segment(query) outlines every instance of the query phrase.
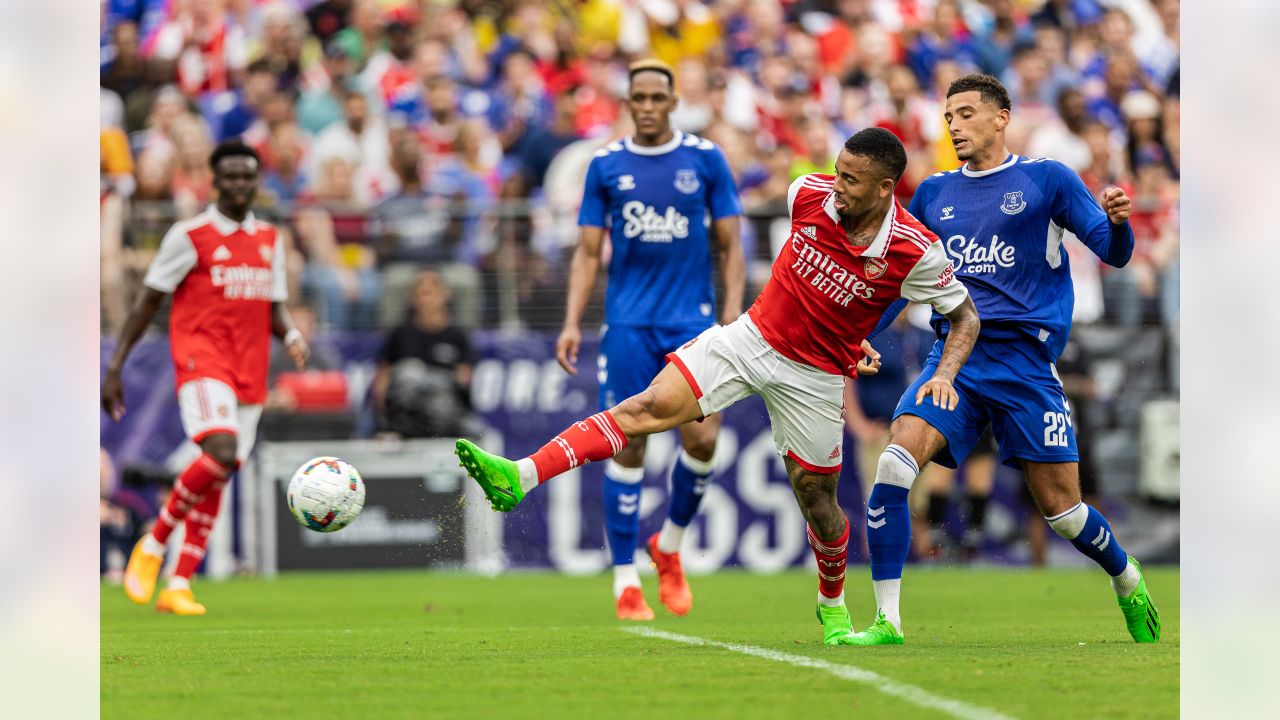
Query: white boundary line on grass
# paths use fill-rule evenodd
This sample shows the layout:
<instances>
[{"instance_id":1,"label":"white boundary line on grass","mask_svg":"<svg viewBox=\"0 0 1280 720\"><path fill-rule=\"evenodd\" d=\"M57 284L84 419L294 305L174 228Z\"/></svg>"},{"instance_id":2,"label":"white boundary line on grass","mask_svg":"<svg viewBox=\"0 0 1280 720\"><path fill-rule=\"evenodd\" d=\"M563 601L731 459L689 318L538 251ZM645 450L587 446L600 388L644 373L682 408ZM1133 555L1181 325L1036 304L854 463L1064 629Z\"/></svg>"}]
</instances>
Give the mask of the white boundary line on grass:
<instances>
[{"instance_id":1,"label":"white boundary line on grass","mask_svg":"<svg viewBox=\"0 0 1280 720\"><path fill-rule=\"evenodd\" d=\"M918 687L893 680L874 672L852 665L828 662L820 659L753 646L722 642L668 632L645 627L627 627L621 629L632 634L686 644L712 646L742 654L797 666L824 671L845 680L865 684L882 693L899 698L920 707L939 711L951 716L968 720L1013 720L1012 716L1004 714L992 709L940 696Z\"/></svg>"}]
</instances>

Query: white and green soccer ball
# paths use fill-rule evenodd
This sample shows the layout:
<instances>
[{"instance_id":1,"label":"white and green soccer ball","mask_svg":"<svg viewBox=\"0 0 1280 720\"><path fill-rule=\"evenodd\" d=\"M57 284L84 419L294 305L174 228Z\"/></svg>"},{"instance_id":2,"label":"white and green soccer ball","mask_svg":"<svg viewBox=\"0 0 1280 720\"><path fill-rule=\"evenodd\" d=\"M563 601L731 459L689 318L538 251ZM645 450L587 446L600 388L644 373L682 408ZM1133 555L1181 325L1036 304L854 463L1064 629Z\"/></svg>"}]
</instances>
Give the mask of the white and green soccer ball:
<instances>
[{"instance_id":1,"label":"white and green soccer ball","mask_svg":"<svg viewBox=\"0 0 1280 720\"><path fill-rule=\"evenodd\" d=\"M300 524L309 529L319 532L333 532L344 528L356 519L362 510L365 499L365 485L358 471L349 463L339 458L323 456L311 459L305 463L295 472L288 486L287 499L290 511Z\"/></svg>"}]
</instances>

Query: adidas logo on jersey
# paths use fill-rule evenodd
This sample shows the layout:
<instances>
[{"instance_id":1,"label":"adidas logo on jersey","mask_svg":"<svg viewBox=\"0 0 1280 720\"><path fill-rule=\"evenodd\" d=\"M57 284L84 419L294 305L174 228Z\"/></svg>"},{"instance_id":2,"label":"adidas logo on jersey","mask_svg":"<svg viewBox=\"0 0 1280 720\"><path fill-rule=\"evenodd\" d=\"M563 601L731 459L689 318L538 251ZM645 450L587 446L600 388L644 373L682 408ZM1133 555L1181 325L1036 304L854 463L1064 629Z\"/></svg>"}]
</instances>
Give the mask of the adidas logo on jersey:
<instances>
[{"instance_id":1,"label":"adidas logo on jersey","mask_svg":"<svg viewBox=\"0 0 1280 720\"><path fill-rule=\"evenodd\" d=\"M212 253L212 259L215 261L224 261L230 259L232 254L227 247L221 245Z\"/></svg>"},{"instance_id":2,"label":"adidas logo on jersey","mask_svg":"<svg viewBox=\"0 0 1280 720\"><path fill-rule=\"evenodd\" d=\"M841 446L836 446L833 450L828 457L828 461L835 460L841 456Z\"/></svg>"},{"instance_id":3,"label":"adidas logo on jersey","mask_svg":"<svg viewBox=\"0 0 1280 720\"><path fill-rule=\"evenodd\" d=\"M801 228L801 232L806 236L811 239L816 239L816 226L806 226Z\"/></svg>"}]
</instances>

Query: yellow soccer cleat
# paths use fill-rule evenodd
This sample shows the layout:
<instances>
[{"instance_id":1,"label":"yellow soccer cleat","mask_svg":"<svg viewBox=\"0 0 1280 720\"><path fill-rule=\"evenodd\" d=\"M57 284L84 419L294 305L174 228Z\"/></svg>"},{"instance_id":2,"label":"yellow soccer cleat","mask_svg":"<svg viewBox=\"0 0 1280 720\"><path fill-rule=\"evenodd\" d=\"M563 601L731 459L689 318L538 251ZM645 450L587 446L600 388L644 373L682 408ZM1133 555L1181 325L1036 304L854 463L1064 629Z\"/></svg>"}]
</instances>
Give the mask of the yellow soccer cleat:
<instances>
[{"instance_id":1,"label":"yellow soccer cleat","mask_svg":"<svg viewBox=\"0 0 1280 720\"><path fill-rule=\"evenodd\" d=\"M131 553L125 572L123 585L127 596L136 604L147 604L151 600L163 562L163 557L146 553L143 549L145 536L135 546Z\"/></svg>"},{"instance_id":2,"label":"yellow soccer cleat","mask_svg":"<svg viewBox=\"0 0 1280 720\"><path fill-rule=\"evenodd\" d=\"M205 606L195 601L193 593L190 589L166 589L160 593L156 605L156 612L169 613L181 616L194 616L203 615L207 612Z\"/></svg>"}]
</instances>

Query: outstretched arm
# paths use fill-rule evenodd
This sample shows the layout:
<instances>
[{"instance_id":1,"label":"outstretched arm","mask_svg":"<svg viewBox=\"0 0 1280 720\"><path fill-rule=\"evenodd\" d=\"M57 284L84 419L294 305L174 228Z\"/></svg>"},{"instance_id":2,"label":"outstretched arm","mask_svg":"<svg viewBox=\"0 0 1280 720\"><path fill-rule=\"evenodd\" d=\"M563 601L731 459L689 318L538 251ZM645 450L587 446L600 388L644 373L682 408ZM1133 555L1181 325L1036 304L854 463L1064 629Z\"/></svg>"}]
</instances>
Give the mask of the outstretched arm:
<instances>
[{"instance_id":1,"label":"outstretched arm","mask_svg":"<svg viewBox=\"0 0 1280 720\"><path fill-rule=\"evenodd\" d=\"M156 314L166 294L151 287L144 287L126 320L114 351L107 367L101 390L101 401L104 411L115 420L119 421L126 409L123 396L122 369L132 349Z\"/></svg>"}]
</instances>

